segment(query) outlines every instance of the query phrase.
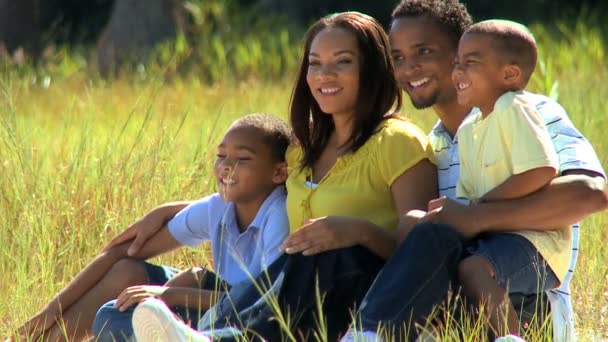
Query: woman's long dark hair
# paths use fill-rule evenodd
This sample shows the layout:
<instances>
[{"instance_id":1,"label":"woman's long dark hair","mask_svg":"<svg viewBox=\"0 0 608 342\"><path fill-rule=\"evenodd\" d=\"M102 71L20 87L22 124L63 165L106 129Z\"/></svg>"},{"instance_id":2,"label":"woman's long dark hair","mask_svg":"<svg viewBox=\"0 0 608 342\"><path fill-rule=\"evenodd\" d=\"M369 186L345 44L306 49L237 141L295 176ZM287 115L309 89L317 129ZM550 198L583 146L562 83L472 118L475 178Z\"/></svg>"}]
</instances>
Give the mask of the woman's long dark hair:
<instances>
[{"instance_id":1,"label":"woman's long dark hair","mask_svg":"<svg viewBox=\"0 0 608 342\"><path fill-rule=\"evenodd\" d=\"M356 152L375 132L380 123L387 118L393 117L395 112L399 111L402 103L401 92L394 77L388 38L383 28L373 17L357 12L345 12L330 15L321 19L311 26L305 36L304 51L291 101L290 120L295 135L303 150L303 157L300 164L300 168L311 167L319 159L325 147L334 128L334 124L330 115L323 113L313 96L307 83L308 57L313 40L319 32L328 27L338 27L349 31L356 37L360 55L360 69L359 86L351 136L347 142L348 148L347 152Z\"/></svg>"}]
</instances>

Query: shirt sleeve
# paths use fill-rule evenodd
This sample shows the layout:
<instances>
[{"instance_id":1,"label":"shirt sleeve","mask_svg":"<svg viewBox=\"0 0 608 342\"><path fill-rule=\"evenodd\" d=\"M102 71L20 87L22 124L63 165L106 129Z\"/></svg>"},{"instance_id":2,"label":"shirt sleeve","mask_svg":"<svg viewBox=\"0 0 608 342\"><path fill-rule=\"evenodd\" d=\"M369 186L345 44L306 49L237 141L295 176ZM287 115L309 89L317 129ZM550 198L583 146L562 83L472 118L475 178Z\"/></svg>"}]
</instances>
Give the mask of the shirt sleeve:
<instances>
[{"instance_id":1,"label":"shirt sleeve","mask_svg":"<svg viewBox=\"0 0 608 342\"><path fill-rule=\"evenodd\" d=\"M432 147L426 135L416 126L412 123L405 120L391 119L382 130L376 156L380 174L388 186L391 186L395 180L410 168L422 160L427 159L436 164L434 152Z\"/></svg>"},{"instance_id":2,"label":"shirt sleeve","mask_svg":"<svg viewBox=\"0 0 608 342\"><path fill-rule=\"evenodd\" d=\"M561 174L568 170L579 169L595 172L601 175L605 178L605 173L595 151L590 143L576 128L561 105L554 101L548 99L535 106L544 119L547 129L551 137L554 148L558 156L559 162L559 172Z\"/></svg>"},{"instance_id":3,"label":"shirt sleeve","mask_svg":"<svg viewBox=\"0 0 608 342\"><path fill-rule=\"evenodd\" d=\"M281 203L276 205L269 213L269 217L265 225L262 230L263 246L264 249L262 255L261 269L264 270L270 266L282 253L280 250L281 245L287 237L289 233L289 223L284 200Z\"/></svg>"},{"instance_id":4,"label":"shirt sleeve","mask_svg":"<svg viewBox=\"0 0 608 342\"><path fill-rule=\"evenodd\" d=\"M167 224L169 231L175 239L183 245L194 246L210 239L209 229L211 224L210 220L212 211L217 211L221 216L221 211L216 209L218 203L224 203L217 193L203 198L192 203L175 215Z\"/></svg>"},{"instance_id":5,"label":"shirt sleeve","mask_svg":"<svg viewBox=\"0 0 608 342\"><path fill-rule=\"evenodd\" d=\"M512 105L505 109L500 115L500 126L503 137L503 141L510 143L510 153L511 163L514 174L520 174L533 169L543 167L553 167L557 172L558 166L557 155L548 132L539 111L525 103L518 101L514 101Z\"/></svg>"}]
</instances>

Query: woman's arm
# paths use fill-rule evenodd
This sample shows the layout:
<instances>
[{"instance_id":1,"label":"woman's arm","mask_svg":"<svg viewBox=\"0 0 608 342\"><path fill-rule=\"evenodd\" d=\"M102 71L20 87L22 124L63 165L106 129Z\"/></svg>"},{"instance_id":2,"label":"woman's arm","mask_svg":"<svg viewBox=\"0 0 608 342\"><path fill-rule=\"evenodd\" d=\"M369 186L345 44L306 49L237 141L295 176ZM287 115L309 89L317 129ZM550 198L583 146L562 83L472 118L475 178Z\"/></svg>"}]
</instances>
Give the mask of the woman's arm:
<instances>
[{"instance_id":1,"label":"woman's arm","mask_svg":"<svg viewBox=\"0 0 608 342\"><path fill-rule=\"evenodd\" d=\"M286 252L292 254L301 252L305 255L311 255L330 250L353 246L359 244L366 247L376 254L386 258L392 253L396 245L397 234L386 230L366 220L348 217L328 216L307 221L303 227L289 236L281 248ZM426 209L428 201L437 197L437 184L436 167L428 160L424 159L404 172L392 183L391 190L394 204L398 213L404 214L414 209ZM399 229L404 229L405 226L401 220Z\"/></svg>"},{"instance_id":2,"label":"woman's arm","mask_svg":"<svg viewBox=\"0 0 608 342\"><path fill-rule=\"evenodd\" d=\"M391 188L394 204L402 218L397 229L397 234L392 236L392 240L388 242L381 238L382 234L368 235L373 237L363 244L364 245L379 255L385 257L390 256L401 237L405 237L413 227L410 220L404 220L405 215L413 210L426 210L427 206L430 201L438 196L437 169L428 159L424 159L406 171L396 179Z\"/></svg>"}]
</instances>

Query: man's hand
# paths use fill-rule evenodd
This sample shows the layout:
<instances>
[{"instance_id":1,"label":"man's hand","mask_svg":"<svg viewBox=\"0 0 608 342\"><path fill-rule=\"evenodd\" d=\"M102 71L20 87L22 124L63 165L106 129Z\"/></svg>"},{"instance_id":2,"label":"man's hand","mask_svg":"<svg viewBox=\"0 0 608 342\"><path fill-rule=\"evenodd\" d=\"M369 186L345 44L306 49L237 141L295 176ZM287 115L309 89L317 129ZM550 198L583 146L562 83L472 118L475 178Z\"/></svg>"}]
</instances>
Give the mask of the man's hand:
<instances>
[{"instance_id":1,"label":"man's hand","mask_svg":"<svg viewBox=\"0 0 608 342\"><path fill-rule=\"evenodd\" d=\"M419 222L425 222L440 223L448 225L468 238L473 237L481 233L476 218L475 205L467 206L442 196L441 198L435 199L429 202L429 211Z\"/></svg>"},{"instance_id":2,"label":"man's hand","mask_svg":"<svg viewBox=\"0 0 608 342\"><path fill-rule=\"evenodd\" d=\"M289 254L293 254L301 252L304 255L312 255L331 250L353 246L359 244L361 236L357 234L356 226L360 224L359 220L354 218L334 216L328 216L320 218L314 219L306 221L303 227L288 237L281 247L281 250Z\"/></svg>"},{"instance_id":3,"label":"man's hand","mask_svg":"<svg viewBox=\"0 0 608 342\"><path fill-rule=\"evenodd\" d=\"M169 287L164 286L144 285L140 285L138 286L133 286L126 289L118 296L115 306L120 311L124 311L133 305L137 304L144 300L148 298L157 298L163 300L162 296Z\"/></svg>"},{"instance_id":4,"label":"man's hand","mask_svg":"<svg viewBox=\"0 0 608 342\"><path fill-rule=\"evenodd\" d=\"M405 214L400 217L397 235L397 242L400 243L403 241L416 224L420 223L422 218L428 213L421 210L414 209L409 211Z\"/></svg>"}]
</instances>

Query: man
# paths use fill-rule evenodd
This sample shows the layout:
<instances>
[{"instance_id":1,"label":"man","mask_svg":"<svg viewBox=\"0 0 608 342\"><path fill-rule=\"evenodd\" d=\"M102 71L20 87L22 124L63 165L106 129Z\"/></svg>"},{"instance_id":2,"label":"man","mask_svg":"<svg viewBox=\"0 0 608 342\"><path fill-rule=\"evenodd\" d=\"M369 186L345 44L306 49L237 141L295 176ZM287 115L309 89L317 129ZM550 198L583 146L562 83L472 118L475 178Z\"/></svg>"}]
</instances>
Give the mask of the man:
<instances>
[{"instance_id":1,"label":"man","mask_svg":"<svg viewBox=\"0 0 608 342\"><path fill-rule=\"evenodd\" d=\"M429 202L429 213L412 212L403 217L413 225L423 222L404 234L406 238L383 268L363 301L359 312L364 338L375 340L378 326L400 327L411 322L423 322L435 306L441 304L457 274L457 266L464 248L462 239L473 237L483 232L501 231L501 227L544 230L565 225L573 225L573 253L569 272L560 288L548 292L554 319L554 334L558 340L569 339L575 331L569 292L569 284L577 257L579 227L575 222L589 214L606 208L605 177L599 161L588 141L575 129L561 106L548 98L540 97L535 105L544 118L559 158L559 176L545 188L525 198L497 202L466 205L457 201L455 191L459 176L459 161L457 131L461 123L474 109L459 105L455 88L451 78L453 62L460 38L472 21L464 6L456 0L404 0L394 9L390 31L391 47L397 78L401 88L408 94L414 106L419 109L431 107L440 119L429 135L437 156L440 199ZM350 333L343 340L348 340L358 334ZM410 331L410 338L415 339L415 334Z\"/></svg>"}]
</instances>

